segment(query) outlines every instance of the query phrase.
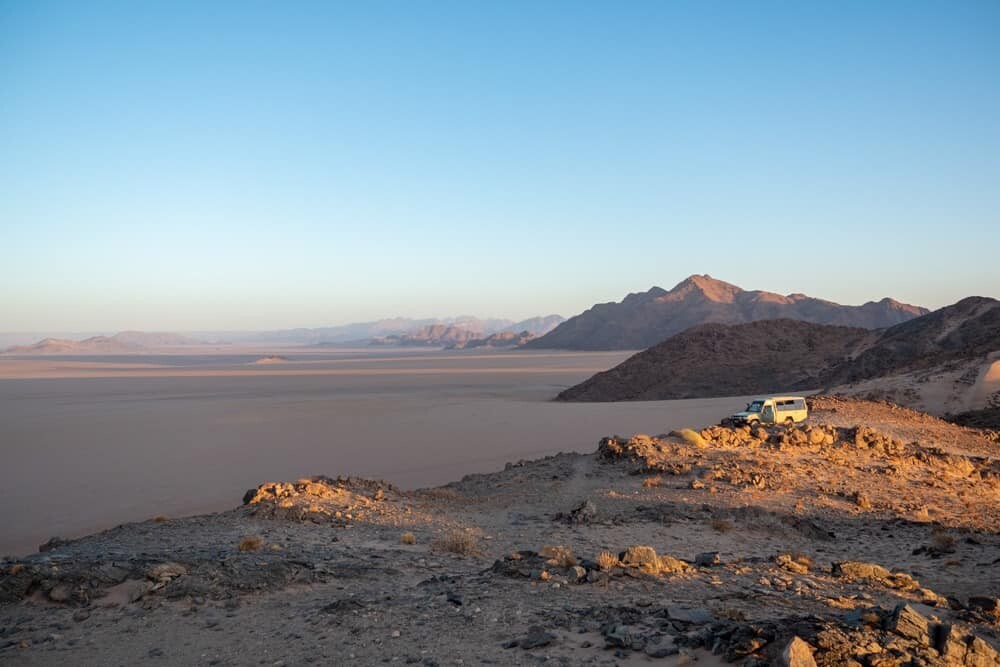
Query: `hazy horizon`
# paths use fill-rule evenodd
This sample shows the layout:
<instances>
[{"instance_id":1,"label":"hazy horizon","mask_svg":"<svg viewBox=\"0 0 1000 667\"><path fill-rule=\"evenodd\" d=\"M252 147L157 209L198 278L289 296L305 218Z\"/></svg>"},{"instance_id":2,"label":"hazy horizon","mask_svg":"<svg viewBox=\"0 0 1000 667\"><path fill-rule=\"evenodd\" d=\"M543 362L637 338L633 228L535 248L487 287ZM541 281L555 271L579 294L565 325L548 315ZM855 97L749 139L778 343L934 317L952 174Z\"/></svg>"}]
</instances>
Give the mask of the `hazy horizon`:
<instances>
[{"instance_id":1,"label":"hazy horizon","mask_svg":"<svg viewBox=\"0 0 1000 667\"><path fill-rule=\"evenodd\" d=\"M283 326L260 328L199 328L173 329L149 327L106 327L90 329L50 329L40 328L16 330L0 330L6 336L25 335L42 333L51 334L59 333L77 335L111 335L126 331L163 332L187 334L218 334L263 333L285 331L299 329L324 329L398 320L417 322L431 321L438 322L450 322L470 319L482 321L497 320L507 320L513 324L536 317L559 316L567 320L601 302L596 301L580 311L571 313L542 312L524 317L516 318L492 314L467 314L407 317L409 316L390 315L362 321L355 320L311 325L301 325L293 322ZM846 306L857 306L869 302L877 302L884 298L896 298L891 295L876 296L859 303L839 303ZM951 302L932 307L922 303L911 303L903 301L909 305L924 307L932 311L951 304ZM993 294L966 294L962 298L969 296L985 296L996 298ZM675 285L671 284L668 288L663 285L653 285L648 288L661 287L668 290ZM623 295L610 301L619 302L628 295ZM809 294L807 296L823 299L825 297ZM753 292L755 288L743 288ZM760 291L772 291L764 289Z\"/></svg>"}]
</instances>

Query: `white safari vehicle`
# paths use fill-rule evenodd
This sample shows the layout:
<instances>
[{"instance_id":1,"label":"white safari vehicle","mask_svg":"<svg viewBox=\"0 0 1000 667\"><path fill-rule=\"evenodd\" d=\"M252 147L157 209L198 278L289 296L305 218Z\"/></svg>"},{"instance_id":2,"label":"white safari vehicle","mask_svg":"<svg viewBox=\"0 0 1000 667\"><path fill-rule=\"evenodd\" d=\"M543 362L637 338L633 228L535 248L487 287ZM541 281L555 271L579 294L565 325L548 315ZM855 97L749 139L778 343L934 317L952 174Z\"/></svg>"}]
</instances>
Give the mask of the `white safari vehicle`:
<instances>
[{"instance_id":1,"label":"white safari vehicle","mask_svg":"<svg viewBox=\"0 0 1000 667\"><path fill-rule=\"evenodd\" d=\"M808 408L804 397L782 396L756 399L747 405L746 410L732 415L728 421L737 425L753 425L759 423L771 424L796 423L802 422L808 419Z\"/></svg>"}]
</instances>

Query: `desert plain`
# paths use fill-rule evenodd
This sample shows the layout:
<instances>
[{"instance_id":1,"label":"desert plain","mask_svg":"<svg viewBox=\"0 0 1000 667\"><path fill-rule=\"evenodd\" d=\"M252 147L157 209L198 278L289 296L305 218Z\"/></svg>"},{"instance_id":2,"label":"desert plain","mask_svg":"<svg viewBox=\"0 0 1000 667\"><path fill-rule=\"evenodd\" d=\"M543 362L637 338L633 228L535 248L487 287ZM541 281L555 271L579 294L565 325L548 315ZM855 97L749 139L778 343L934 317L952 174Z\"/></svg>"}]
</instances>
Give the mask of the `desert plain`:
<instances>
[{"instance_id":1,"label":"desert plain","mask_svg":"<svg viewBox=\"0 0 1000 667\"><path fill-rule=\"evenodd\" d=\"M715 420L742 405L743 398L590 406L553 403L550 399L562 389L625 359L629 352L465 351L343 349L334 351L224 347L112 356L0 356L0 442L21 448L0 470L0 554L27 555L51 537L75 537L124 522L226 509L246 489L265 479L289 479L316 474L349 474L380 478L407 489L443 484L469 473L501 469L506 462L569 451L590 451L596 434L657 432Z\"/></svg>"},{"instance_id":2,"label":"desert plain","mask_svg":"<svg viewBox=\"0 0 1000 667\"><path fill-rule=\"evenodd\" d=\"M5 557L0 564L0 660L14 664L262 664L602 664L860 666L950 665L991 666L1000 662L1000 447L995 433L959 426L890 403L814 395L809 423L758 428L714 425L748 397L597 404L552 402L558 391L629 356L627 352L257 351L3 360L0 364L1 441L33 445L3 468L0 501Z\"/></svg>"}]
</instances>

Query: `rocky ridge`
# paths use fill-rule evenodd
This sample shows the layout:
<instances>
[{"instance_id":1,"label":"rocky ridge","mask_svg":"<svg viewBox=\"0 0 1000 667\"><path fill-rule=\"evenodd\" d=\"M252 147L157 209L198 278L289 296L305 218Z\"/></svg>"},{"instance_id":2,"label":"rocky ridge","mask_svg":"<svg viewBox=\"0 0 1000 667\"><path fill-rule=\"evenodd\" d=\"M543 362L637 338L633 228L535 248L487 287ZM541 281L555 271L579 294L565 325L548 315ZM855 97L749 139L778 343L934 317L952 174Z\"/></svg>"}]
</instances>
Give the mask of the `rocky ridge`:
<instances>
[{"instance_id":1,"label":"rocky ridge","mask_svg":"<svg viewBox=\"0 0 1000 667\"><path fill-rule=\"evenodd\" d=\"M901 303L888 298L858 306L847 306L801 294L781 295L764 291L749 291L706 275L692 275L670 290L654 287L646 292L630 294L620 302L599 304L557 326L549 333L528 344L530 348L557 348L586 350L645 349L692 327L705 324L738 324L764 320L788 319L828 325L873 329L889 327L928 313L926 309Z\"/></svg>"}]
</instances>

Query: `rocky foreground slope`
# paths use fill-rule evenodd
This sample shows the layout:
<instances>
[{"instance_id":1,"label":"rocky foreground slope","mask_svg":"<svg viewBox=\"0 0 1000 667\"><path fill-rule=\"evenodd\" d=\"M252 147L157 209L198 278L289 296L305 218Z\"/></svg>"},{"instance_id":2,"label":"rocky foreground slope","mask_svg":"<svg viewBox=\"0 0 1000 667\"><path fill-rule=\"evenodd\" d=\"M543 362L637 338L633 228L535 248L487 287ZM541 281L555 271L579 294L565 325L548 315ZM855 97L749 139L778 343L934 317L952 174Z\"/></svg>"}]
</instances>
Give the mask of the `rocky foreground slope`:
<instances>
[{"instance_id":1,"label":"rocky foreground slope","mask_svg":"<svg viewBox=\"0 0 1000 667\"><path fill-rule=\"evenodd\" d=\"M160 517L70 542L52 540L39 555L0 562L0 663L41 664L405 664L624 664L857 665L998 665L1000 653L1000 445L976 431L887 404L818 397L810 426L753 430L724 428L602 439L597 451L508 464L504 471L472 476L440 488L406 492L378 481L325 477L262 485L246 493L243 506L228 512L181 519Z\"/></svg>"}]
</instances>

